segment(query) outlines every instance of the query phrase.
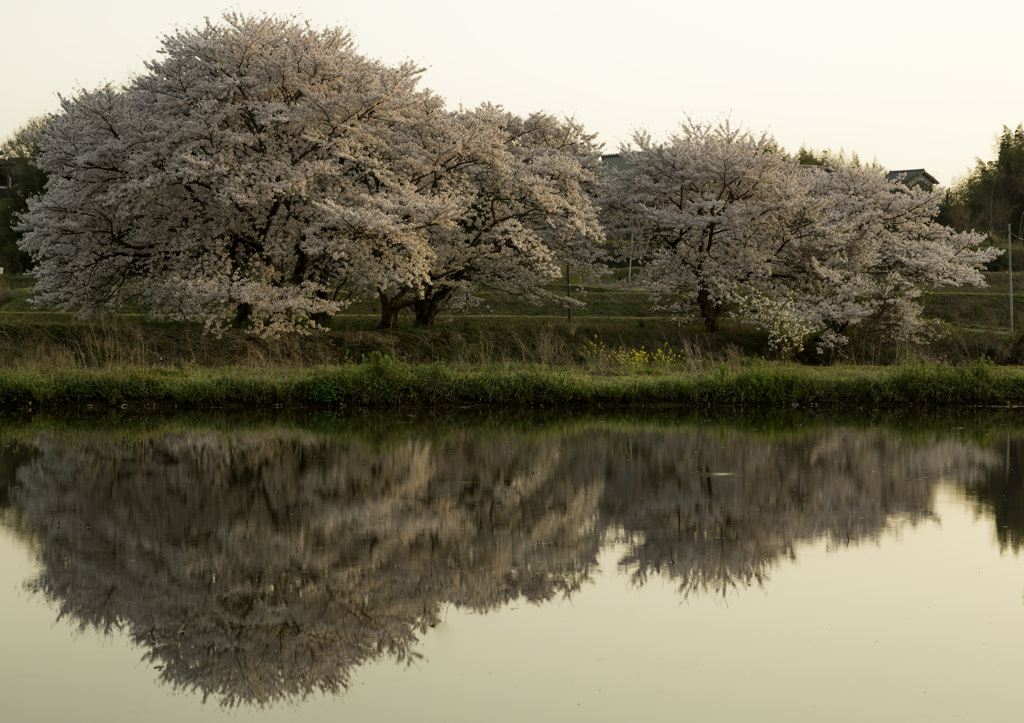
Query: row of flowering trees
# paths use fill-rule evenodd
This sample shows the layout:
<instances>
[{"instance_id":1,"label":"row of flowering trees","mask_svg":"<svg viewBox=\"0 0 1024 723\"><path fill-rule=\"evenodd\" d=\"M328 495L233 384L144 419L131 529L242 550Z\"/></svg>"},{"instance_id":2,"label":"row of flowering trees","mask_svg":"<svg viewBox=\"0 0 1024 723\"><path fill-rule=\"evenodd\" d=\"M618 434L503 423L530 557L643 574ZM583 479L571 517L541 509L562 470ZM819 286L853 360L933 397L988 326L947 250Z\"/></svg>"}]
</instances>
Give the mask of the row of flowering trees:
<instances>
[{"instance_id":1,"label":"row of flowering trees","mask_svg":"<svg viewBox=\"0 0 1024 723\"><path fill-rule=\"evenodd\" d=\"M475 288L499 289L529 301L544 297L563 267L600 271L604 236L639 239L647 260L643 277L649 289L682 318L694 313L712 332L726 312L769 329L774 345L791 349L812 333L823 347L842 343L849 325L873 326L909 336L921 329L916 299L922 284L982 283L978 269L996 252L977 249L983 238L935 225L936 196L887 184L877 171L848 167L812 172L779 150L770 137L719 124L684 123L680 133L659 144L642 132L622 151L629 168L616 176L601 172L600 147L578 123L538 112L524 118L492 105L453 110L418 82L422 71L410 64L390 66L358 54L347 31L316 28L292 18L227 14L219 21L164 37L160 56L124 88L107 87L66 99L38 137L38 165L50 177L45 193L32 200L21 222L21 246L36 260L37 302L92 313L138 302L165 318L199 320L215 331L236 322L263 336L321 326L352 300L374 295L380 302L382 328L396 326L401 309L412 308L419 324L431 324L442 309L472 303Z\"/></svg>"}]
</instances>

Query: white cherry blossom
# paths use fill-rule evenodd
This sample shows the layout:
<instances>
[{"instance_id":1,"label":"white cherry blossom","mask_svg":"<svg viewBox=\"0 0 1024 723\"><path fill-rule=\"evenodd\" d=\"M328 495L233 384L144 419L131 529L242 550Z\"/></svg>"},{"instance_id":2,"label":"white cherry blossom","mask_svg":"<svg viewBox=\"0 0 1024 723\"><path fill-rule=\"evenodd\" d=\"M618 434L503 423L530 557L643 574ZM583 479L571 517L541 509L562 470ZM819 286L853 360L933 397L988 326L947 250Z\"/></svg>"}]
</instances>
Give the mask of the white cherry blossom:
<instances>
[{"instance_id":1,"label":"white cherry blossom","mask_svg":"<svg viewBox=\"0 0 1024 723\"><path fill-rule=\"evenodd\" d=\"M839 165L826 169L802 166L781 151L770 135L741 130L726 120L715 123L686 120L678 133L659 143L642 131L621 151L628 168L608 176L603 193L604 218L609 235L639 240L646 267L637 277L662 305L685 319L697 318L712 332L725 313L769 330L771 347L786 351L802 348L804 339L814 336L819 352L846 343L851 329L882 333L892 339L919 339L926 329L918 299L924 286L985 285L980 269L1000 251L978 248L985 238L975 233L957 233L934 221L943 192L912 189L886 180L882 169Z\"/></svg>"}]
</instances>

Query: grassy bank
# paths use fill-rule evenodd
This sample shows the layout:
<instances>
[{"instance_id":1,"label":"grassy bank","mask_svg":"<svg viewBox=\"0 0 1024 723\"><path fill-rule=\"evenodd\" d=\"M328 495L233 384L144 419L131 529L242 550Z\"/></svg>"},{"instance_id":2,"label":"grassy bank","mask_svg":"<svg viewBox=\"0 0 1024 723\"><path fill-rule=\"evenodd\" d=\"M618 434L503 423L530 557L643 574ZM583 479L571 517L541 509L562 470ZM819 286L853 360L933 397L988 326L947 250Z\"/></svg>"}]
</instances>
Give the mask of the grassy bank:
<instances>
[{"instance_id":1,"label":"grassy bank","mask_svg":"<svg viewBox=\"0 0 1024 723\"><path fill-rule=\"evenodd\" d=\"M139 315L122 314L95 322L78 321L71 314L54 312L0 312L0 367L23 369L138 367L285 367L354 363L375 352L416 364L488 365L531 364L592 369L594 360L587 350L594 341L611 351L671 349L685 371L695 371L707 364L748 359L775 359L763 331L727 320L718 333L710 334L695 326L681 326L666 317L582 317L569 324L563 316L468 315L444 318L434 327L376 331L373 316L350 315L338 317L329 332L267 340L255 339L236 329L217 337L204 333L198 324L156 322ZM793 360L809 365L835 363L882 365L922 361L956 364L987 358L1001 365L1024 365L1024 335L946 325L946 334L927 345L893 344L883 340L859 340L843 350L841 357L825 358L808 349Z\"/></svg>"},{"instance_id":2,"label":"grassy bank","mask_svg":"<svg viewBox=\"0 0 1024 723\"><path fill-rule=\"evenodd\" d=\"M720 332L708 335L698 326L680 326L666 314L657 312L644 292L610 284L591 286L581 297L587 304L574 310L571 325L556 301L534 306L503 294L483 292L484 302L467 313L442 315L433 329L414 329L408 311L399 330L377 333L378 304L371 300L358 303L335 318L331 333L269 342L251 339L240 332L228 332L222 339L205 335L197 325L152 322L143 315L124 313L99 322L83 323L67 313L39 311L30 303L34 281L29 276L0 276L0 366L27 368L122 366L251 366L310 365L355 362L376 351L413 363L495 364L516 363L580 366L586 343L595 337L609 347L628 349L671 347L691 357L727 362L737 357L774 358L763 332L726 319ZM988 287L931 290L923 298L925 316L940 321L944 334L927 345L894 344L872 338L856 339L835 358L825 359L808 350L795 358L802 363L894 364L915 361L969 362L985 357L999 364L1024 365L1024 272L1016 274L1015 289L1020 291L1015 335L1009 332L1008 273L988 272Z\"/></svg>"},{"instance_id":3,"label":"grassy bank","mask_svg":"<svg viewBox=\"0 0 1024 723\"><path fill-rule=\"evenodd\" d=\"M574 313L572 325L556 307L517 314L507 300L469 314L442 317L434 327L378 331L372 304L337 317L329 332L261 341L233 329L217 338L194 324L155 322L141 315L123 314L87 323L67 313L36 311L29 303L32 279L5 277L6 301L0 298L0 405L9 408L113 407L146 405L163 408L264 407L316 408L465 406L519 408L670 404L707 408L743 406L856 407L1024 404L1020 381L1024 374L1024 336L999 330L1004 299L996 293L1009 282L1005 275L990 275L994 293L952 291L929 294L924 301L935 317L946 317L946 335L924 347L860 339L843 350L843 357L824 358L809 349L788 362L773 359L764 332L728 320L715 335L653 313L638 292L598 286L588 296L589 307Z\"/></svg>"},{"instance_id":4,"label":"grassy bank","mask_svg":"<svg viewBox=\"0 0 1024 723\"><path fill-rule=\"evenodd\" d=\"M198 324L152 322L140 316L121 315L97 322L81 322L66 313L0 313L0 366L23 369L138 367L285 367L354 363L375 352L413 363L426 364L437 362L455 365L503 365L516 363L579 367L588 363L588 346L596 338L609 349L640 350L670 346L691 365L757 356L767 345L763 334L744 326L728 326L721 334L709 335L695 329L682 328L667 318L638 319L615 317L582 320L570 327L563 318L536 316L465 316L443 320L435 327L376 331L373 317L349 316L336 319L332 331L305 336L291 335L272 340L256 339L237 329L218 337L204 333Z\"/></svg>"},{"instance_id":5,"label":"grassy bank","mask_svg":"<svg viewBox=\"0 0 1024 723\"><path fill-rule=\"evenodd\" d=\"M962 365L918 364L889 367L810 367L772 363L728 365L690 373L672 370L609 374L527 365L455 367L444 364L409 364L377 353L362 363L322 367L281 369L241 367L182 369L137 368L60 370L51 372L0 370L0 404L7 408L98 407L125 406L189 409L232 406L337 409L349 407L425 407L448 406L560 408L666 404L699 407L868 407L1024 405L1024 368L999 367L986 362Z\"/></svg>"}]
</instances>

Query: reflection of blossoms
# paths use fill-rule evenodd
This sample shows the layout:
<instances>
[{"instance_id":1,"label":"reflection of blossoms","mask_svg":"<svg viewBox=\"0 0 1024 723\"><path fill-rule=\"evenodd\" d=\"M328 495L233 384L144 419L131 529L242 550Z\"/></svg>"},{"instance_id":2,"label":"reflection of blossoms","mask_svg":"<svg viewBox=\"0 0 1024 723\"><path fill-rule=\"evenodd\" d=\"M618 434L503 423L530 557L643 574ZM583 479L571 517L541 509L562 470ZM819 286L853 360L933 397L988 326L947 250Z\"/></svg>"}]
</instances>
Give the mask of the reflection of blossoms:
<instances>
[{"instance_id":1,"label":"reflection of blossoms","mask_svg":"<svg viewBox=\"0 0 1024 723\"><path fill-rule=\"evenodd\" d=\"M763 581L780 558L794 556L797 545L823 538L835 546L878 537L894 520L915 522L929 515L933 485L939 479L975 480L1001 463L996 454L955 440L931 440L911 445L887 434L839 428L774 437L685 429L583 427L564 431L495 434L456 430L437 440L397 434L382 450L349 438L298 432L81 434L67 438L40 434L29 454L0 453L0 470L17 479L11 509L46 536L38 542L43 568L33 587L59 603L62 615L99 630L123 629L142 647L168 685L216 697L226 704L258 704L344 689L354 668L381 657L413 660L418 637L435 624L445 603L487 612L519 598L540 602L576 591L590 576L602 538L629 546L620 564L640 584L654 573L675 580L683 593L716 592Z\"/></svg>"},{"instance_id":2,"label":"reflection of blossoms","mask_svg":"<svg viewBox=\"0 0 1024 723\"><path fill-rule=\"evenodd\" d=\"M227 705L303 697L316 690L335 692L346 686L353 668L382 656L408 660L420 635L437 622L441 606L450 602L485 611L522 596L538 601L576 590L585 579L597 551L596 490L577 490L549 475L558 445L520 445L511 449L471 437L458 438L440 448L428 441L409 439L380 454L326 437L280 434L234 436L206 433L117 440L97 435L71 441L40 437L38 458L19 469L19 502L35 523L49 526L41 574L33 586L61 604L61 614L102 630L125 628L172 686L218 697Z\"/></svg>"},{"instance_id":3,"label":"reflection of blossoms","mask_svg":"<svg viewBox=\"0 0 1024 723\"><path fill-rule=\"evenodd\" d=\"M915 522L929 515L934 483L948 476L972 480L997 461L992 452L949 439L911 446L883 433L840 429L773 441L728 434L638 432L616 442L617 460L611 469L602 506L603 524L618 530L631 549L621 563L641 583L653 572L677 580L683 593L702 591L726 592L729 588L763 582L779 558L793 558L796 545L824 538L833 546L877 538L893 521ZM621 453L628 444L631 462Z\"/></svg>"}]
</instances>

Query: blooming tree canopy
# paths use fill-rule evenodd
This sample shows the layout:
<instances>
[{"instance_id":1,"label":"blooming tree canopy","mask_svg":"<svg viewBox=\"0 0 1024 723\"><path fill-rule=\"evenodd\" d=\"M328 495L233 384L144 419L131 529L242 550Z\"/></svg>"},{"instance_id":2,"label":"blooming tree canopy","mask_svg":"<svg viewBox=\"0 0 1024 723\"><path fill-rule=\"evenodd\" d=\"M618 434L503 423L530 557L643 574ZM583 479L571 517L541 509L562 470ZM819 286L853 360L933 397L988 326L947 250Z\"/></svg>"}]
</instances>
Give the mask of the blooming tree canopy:
<instances>
[{"instance_id":1,"label":"blooming tree canopy","mask_svg":"<svg viewBox=\"0 0 1024 723\"><path fill-rule=\"evenodd\" d=\"M418 324L429 326L444 307L474 302L471 292L480 285L531 301L551 295L542 286L559 278L561 263L594 268L601 253L595 242L604 237L589 192L596 179L595 169L600 162L599 148L579 123L536 112L524 118L507 112L497 106L485 104L475 109L453 112L429 126L430 134L415 134L437 163L422 166L425 172L414 181L425 196L442 196L460 209L452 224L433 224L426 231L432 256L425 278L381 289L382 315L381 326L394 326L400 309L413 306Z\"/></svg>"},{"instance_id":2,"label":"blooming tree canopy","mask_svg":"<svg viewBox=\"0 0 1024 723\"><path fill-rule=\"evenodd\" d=\"M443 194L425 196L409 181L409 168L430 160L413 154L394 164L395 131L422 114L422 107L437 101L416 86L420 71L410 63L392 67L356 54L350 36L341 29L317 29L296 20L228 14L219 22L165 36L160 58L146 63L147 71L123 88L106 88L65 99L40 140L40 166L51 175L50 185L24 218L24 246L38 261L37 301L86 312L117 308L128 299L139 300L164 317L198 319L217 329L232 318L249 321L254 331L268 334L314 322L341 309L351 279L366 288L415 283L424 278L431 255L424 229L449 223L456 208Z\"/></svg>"},{"instance_id":3,"label":"blooming tree canopy","mask_svg":"<svg viewBox=\"0 0 1024 723\"><path fill-rule=\"evenodd\" d=\"M789 249L814 233L823 204L810 193L815 179L802 171L796 161L780 153L769 134L757 136L725 122L715 124L686 121L679 132L658 144L644 131L634 135L635 148L626 147L622 154L629 167L609 182L605 200L605 215L609 231L621 236L633 234L646 253L646 268L640 279L676 312L699 317L708 331L715 331L727 303L739 301L745 287L772 276L776 265Z\"/></svg>"},{"instance_id":4,"label":"blooming tree canopy","mask_svg":"<svg viewBox=\"0 0 1024 723\"><path fill-rule=\"evenodd\" d=\"M824 216L812 242L796 250L787 258L787 276L780 279L788 296L796 300L797 314L818 337L819 350L844 344L851 329L880 334L891 340L921 340L928 329L918 300L924 287L986 285L981 269L1003 251L993 248L980 248L986 237L972 232L958 232L935 221L944 193L941 189L930 191L886 180L884 169L850 166L808 171L815 176L813 195L824 201Z\"/></svg>"},{"instance_id":5,"label":"blooming tree canopy","mask_svg":"<svg viewBox=\"0 0 1024 723\"><path fill-rule=\"evenodd\" d=\"M37 261L36 301L89 314L135 301L166 318L199 320L215 331L234 321L264 335L321 325L354 297L379 296L383 327L395 325L400 308L415 305L419 321L430 324L439 309L477 284L538 296L540 285L558 276L558 264L592 259L601 231L585 188L592 183L598 148L578 124L538 113L524 119L488 105L471 112L448 112L442 99L416 87L421 70L408 63L392 67L356 54L349 33L337 28L318 29L292 18L225 14L221 20L163 37L161 57L146 64L147 71L122 88L108 87L66 98L40 138L40 165L53 179L22 219L22 245Z\"/></svg>"},{"instance_id":6,"label":"blooming tree canopy","mask_svg":"<svg viewBox=\"0 0 1024 723\"><path fill-rule=\"evenodd\" d=\"M726 311L769 330L771 345L784 350L798 349L809 334L817 337L819 351L845 343L849 326L885 333L892 338L916 338L924 328L917 299L923 285L984 285L980 270L999 250L977 248L985 238L973 233L957 233L935 222L942 191L931 193L886 181L882 169L840 165L830 168L807 167L780 151L769 134L757 135L733 126L728 120L713 123L685 121L679 133L658 144L642 131L622 153L628 167L606 179L603 214L610 234L640 240L647 266L639 277L663 304L684 318L696 317L712 332Z\"/></svg>"}]
</instances>

